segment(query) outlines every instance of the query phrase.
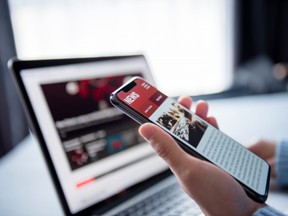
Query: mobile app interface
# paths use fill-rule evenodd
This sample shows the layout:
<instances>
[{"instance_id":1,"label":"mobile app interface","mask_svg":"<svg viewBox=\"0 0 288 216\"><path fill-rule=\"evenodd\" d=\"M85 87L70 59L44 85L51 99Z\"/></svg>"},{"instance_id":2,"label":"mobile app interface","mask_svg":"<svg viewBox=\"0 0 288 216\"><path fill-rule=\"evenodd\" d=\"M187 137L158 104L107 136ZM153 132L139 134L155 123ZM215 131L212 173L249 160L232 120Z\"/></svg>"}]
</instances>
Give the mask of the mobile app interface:
<instances>
[{"instance_id":1,"label":"mobile app interface","mask_svg":"<svg viewBox=\"0 0 288 216\"><path fill-rule=\"evenodd\" d=\"M264 195L266 190L267 178L269 170L269 165L263 160L232 139L215 128L194 114L184 107L162 93L142 79L136 79L133 81L137 84L127 92L121 91L117 94L118 98L129 106L149 119L165 130L182 140L184 144L191 148L210 161L221 168L259 194Z\"/></svg>"}]
</instances>

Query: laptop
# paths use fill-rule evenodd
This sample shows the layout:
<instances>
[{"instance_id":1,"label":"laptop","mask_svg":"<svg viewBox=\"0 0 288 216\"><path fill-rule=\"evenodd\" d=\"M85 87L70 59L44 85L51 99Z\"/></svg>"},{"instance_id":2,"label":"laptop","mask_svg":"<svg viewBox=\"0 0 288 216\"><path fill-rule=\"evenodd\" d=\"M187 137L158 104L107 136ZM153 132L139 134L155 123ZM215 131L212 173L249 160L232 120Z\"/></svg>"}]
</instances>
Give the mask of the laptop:
<instances>
[{"instance_id":1,"label":"laptop","mask_svg":"<svg viewBox=\"0 0 288 216\"><path fill-rule=\"evenodd\" d=\"M38 60L31 60L23 61L16 59L10 60L9 64L27 115L32 133L38 140L47 164L65 215L182 215L202 215L201 211L194 201L187 196L178 185L167 165L155 154L150 146L141 138L137 132L139 125L121 113L109 103L109 94L133 76L141 76L151 83L155 84L144 55L130 55L124 56Z\"/></svg>"}]
</instances>

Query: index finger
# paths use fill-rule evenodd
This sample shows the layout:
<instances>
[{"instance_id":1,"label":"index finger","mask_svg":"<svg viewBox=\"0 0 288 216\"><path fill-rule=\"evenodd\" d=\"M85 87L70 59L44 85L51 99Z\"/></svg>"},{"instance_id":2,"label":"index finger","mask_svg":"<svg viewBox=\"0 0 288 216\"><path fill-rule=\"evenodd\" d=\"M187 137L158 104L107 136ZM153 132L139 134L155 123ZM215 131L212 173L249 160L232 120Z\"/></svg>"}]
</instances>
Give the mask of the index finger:
<instances>
[{"instance_id":1,"label":"index finger","mask_svg":"<svg viewBox=\"0 0 288 216\"><path fill-rule=\"evenodd\" d=\"M188 96L182 96L178 98L178 102L185 107L190 110L190 109L192 105L192 98Z\"/></svg>"}]
</instances>

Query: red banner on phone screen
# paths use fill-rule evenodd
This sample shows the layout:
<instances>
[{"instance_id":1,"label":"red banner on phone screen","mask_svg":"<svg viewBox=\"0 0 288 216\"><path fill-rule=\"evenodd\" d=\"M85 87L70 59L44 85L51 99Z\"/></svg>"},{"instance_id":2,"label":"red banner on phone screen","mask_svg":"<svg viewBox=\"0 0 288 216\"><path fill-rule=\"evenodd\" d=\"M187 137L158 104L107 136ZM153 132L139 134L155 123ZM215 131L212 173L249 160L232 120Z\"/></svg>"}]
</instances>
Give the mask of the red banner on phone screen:
<instances>
[{"instance_id":1,"label":"red banner on phone screen","mask_svg":"<svg viewBox=\"0 0 288 216\"><path fill-rule=\"evenodd\" d=\"M117 94L120 99L125 103L139 112L146 117L149 118L157 109L164 101L167 97L167 96L158 91L158 90L144 81L142 80L136 79L135 82L136 82L136 86L135 86L127 92L122 91Z\"/></svg>"}]
</instances>

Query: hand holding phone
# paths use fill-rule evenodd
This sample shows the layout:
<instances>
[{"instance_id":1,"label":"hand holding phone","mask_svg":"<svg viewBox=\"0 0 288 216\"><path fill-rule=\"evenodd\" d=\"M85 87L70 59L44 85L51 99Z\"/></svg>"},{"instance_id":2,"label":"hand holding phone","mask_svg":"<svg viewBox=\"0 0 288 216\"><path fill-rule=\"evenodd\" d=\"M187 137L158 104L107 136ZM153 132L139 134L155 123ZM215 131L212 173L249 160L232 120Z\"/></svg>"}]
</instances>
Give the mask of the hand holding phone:
<instances>
[{"instance_id":1,"label":"hand holding phone","mask_svg":"<svg viewBox=\"0 0 288 216\"><path fill-rule=\"evenodd\" d=\"M134 78L111 94L111 102L125 113L141 124L146 122L150 122L157 125L173 137L179 145L189 153L201 159L209 162L217 166L227 173L239 182L245 190L248 195L256 201L262 203L266 200L268 193L270 168L267 162L263 160L223 133L211 125L206 121L202 119L180 104L169 98L141 78Z\"/></svg>"},{"instance_id":2,"label":"hand holding phone","mask_svg":"<svg viewBox=\"0 0 288 216\"><path fill-rule=\"evenodd\" d=\"M181 186L190 197L198 204L205 215L252 215L258 209L265 206L265 204L258 203L249 198L239 183L226 173L212 164L202 160L190 156L180 148L174 140L166 133L158 127L150 123L146 123L139 128L140 134L149 142L159 156L163 158L167 163L179 182Z\"/></svg>"}]
</instances>

